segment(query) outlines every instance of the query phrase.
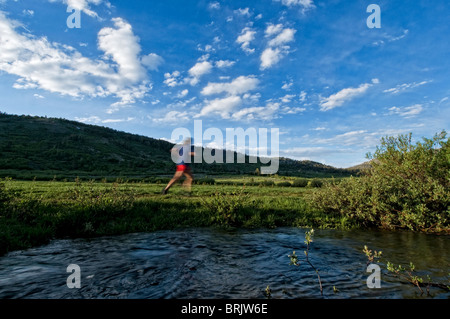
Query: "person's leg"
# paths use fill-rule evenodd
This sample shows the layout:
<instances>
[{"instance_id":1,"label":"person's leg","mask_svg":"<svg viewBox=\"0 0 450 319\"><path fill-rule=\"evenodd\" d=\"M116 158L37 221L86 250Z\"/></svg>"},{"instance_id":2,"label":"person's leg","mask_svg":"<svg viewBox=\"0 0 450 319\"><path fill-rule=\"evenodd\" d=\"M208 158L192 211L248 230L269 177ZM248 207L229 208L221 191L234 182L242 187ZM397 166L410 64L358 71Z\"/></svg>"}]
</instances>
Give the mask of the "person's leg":
<instances>
[{"instance_id":1,"label":"person's leg","mask_svg":"<svg viewBox=\"0 0 450 319\"><path fill-rule=\"evenodd\" d=\"M191 187L193 180L193 176L191 171L189 170L191 169L188 169L184 171L184 176L185 174L186 179L183 184L183 185L187 190L189 192L191 191Z\"/></svg>"},{"instance_id":2,"label":"person's leg","mask_svg":"<svg viewBox=\"0 0 450 319\"><path fill-rule=\"evenodd\" d=\"M173 177L169 182L165 188L164 187L163 193L166 193L172 185L178 181L182 176L183 175L183 171L176 171Z\"/></svg>"}]
</instances>

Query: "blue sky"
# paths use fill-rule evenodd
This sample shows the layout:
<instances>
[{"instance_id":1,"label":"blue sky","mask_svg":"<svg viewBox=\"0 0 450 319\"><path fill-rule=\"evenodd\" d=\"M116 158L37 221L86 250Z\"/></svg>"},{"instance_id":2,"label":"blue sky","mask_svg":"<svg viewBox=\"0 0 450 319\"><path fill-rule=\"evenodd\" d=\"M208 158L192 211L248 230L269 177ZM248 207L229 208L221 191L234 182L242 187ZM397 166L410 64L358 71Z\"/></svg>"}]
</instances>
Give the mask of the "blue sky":
<instances>
[{"instance_id":1,"label":"blue sky","mask_svg":"<svg viewBox=\"0 0 450 319\"><path fill-rule=\"evenodd\" d=\"M156 138L169 139L175 127L185 127L193 131L194 120L203 120L203 128L216 127L225 132L225 128L280 128L280 155L296 159L308 159L339 167L348 167L365 161L365 153L374 151L382 136L412 133L416 140L449 129L450 120L450 40L450 3L446 0L427 1L373 0L369 1L317 0L199 1L75 0L0 0L0 111L13 114L26 114L70 119ZM381 11L381 28L368 28L366 21L371 13L366 11L368 4L378 4ZM73 12L67 12L68 5L81 11L80 28L68 28L67 19Z\"/></svg>"}]
</instances>

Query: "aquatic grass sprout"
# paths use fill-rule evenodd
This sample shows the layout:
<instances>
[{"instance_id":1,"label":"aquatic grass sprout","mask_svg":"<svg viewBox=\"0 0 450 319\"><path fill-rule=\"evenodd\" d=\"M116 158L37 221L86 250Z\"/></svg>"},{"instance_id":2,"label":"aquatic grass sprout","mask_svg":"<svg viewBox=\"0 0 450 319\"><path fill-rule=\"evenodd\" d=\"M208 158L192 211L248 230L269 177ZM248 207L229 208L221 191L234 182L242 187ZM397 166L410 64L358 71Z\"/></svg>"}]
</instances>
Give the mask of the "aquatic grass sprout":
<instances>
[{"instance_id":1,"label":"aquatic grass sprout","mask_svg":"<svg viewBox=\"0 0 450 319\"><path fill-rule=\"evenodd\" d=\"M310 246L313 241L314 229L311 229L305 233L305 238L304 242L306 245L306 250L304 251L305 257L305 263L309 264L310 266L315 272L317 276L319 284L320 290L321 295L323 296L323 290L321 278L318 269L313 265L309 259L309 252ZM295 251L293 251L292 255L287 255L290 259L290 265L293 265L299 267L300 265L300 260Z\"/></svg>"}]
</instances>

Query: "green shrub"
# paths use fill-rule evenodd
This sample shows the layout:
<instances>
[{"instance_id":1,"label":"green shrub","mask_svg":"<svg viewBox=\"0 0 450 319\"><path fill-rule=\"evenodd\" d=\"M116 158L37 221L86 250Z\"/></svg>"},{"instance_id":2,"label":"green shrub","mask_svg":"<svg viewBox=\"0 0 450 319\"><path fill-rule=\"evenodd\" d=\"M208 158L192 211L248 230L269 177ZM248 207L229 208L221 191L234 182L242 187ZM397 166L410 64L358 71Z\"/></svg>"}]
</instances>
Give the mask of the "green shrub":
<instances>
[{"instance_id":1,"label":"green shrub","mask_svg":"<svg viewBox=\"0 0 450 319\"><path fill-rule=\"evenodd\" d=\"M282 182L278 182L276 185L276 186L285 187L291 187L292 185L290 182L286 181Z\"/></svg>"},{"instance_id":2,"label":"green shrub","mask_svg":"<svg viewBox=\"0 0 450 319\"><path fill-rule=\"evenodd\" d=\"M240 191L234 191L230 193L217 192L207 198L202 200L203 205L209 209L211 216L211 220L216 223L223 226L236 226L240 224L239 215L245 207L249 199L248 195Z\"/></svg>"},{"instance_id":3,"label":"green shrub","mask_svg":"<svg viewBox=\"0 0 450 319\"><path fill-rule=\"evenodd\" d=\"M319 188L317 187L322 187L323 183L321 180L317 179L313 179L309 181L307 185L309 187L314 187Z\"/></svg>"},{"instance_id":4,"label":"green shrub","mask_svg":"<svg viewBox=\"0 0 450 319\"><path fill-rule=\"evenodd\" d=\"M275 185L274 181L263 181L258 184L261 186L273 186Z\"/></svg>"},{"instance_id":5,"label":"green shrub","mask_svg":"<svg viewBox=\"0 0 450 319\"><path fill-rule=\"evenodd\" d=\"M371 161L371 167L361 177L344 179L339 184L334 182L326 183L322 189L314 192L311 197L313 204L325 212L338 212L355 220L362 225L386 228L393 228L408 229L418 231L449 232L450 198L450 143L444 131L430 139L426 139L413 145L411 141L411 134L382 138L381 146L377 147L376 153L366 155Z\"/></svg>"},{"instance_id":6,"label":"green shrub","mask_svg":"<svg viewBox=\"0 0 450 319\"><path fill-rule=\"evenodd\" d=\"M308 184L308 180L304 178L299 178L294 180L292 186L295 187L306 187Z\"/></svg>"}]
</instances>

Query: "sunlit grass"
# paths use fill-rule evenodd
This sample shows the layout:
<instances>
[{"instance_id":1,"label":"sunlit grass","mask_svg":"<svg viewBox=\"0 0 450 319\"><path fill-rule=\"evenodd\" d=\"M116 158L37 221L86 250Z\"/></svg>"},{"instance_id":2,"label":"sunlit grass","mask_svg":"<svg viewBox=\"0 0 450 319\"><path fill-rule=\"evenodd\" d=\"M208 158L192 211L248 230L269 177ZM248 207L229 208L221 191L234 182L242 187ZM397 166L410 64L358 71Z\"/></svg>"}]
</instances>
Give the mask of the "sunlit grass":
<instances>
[{"instance_id":1,"label":"sunlit grass","mask_svg":"<svg viewBox=\"0 0 450 319\"><path fill-rule=\"evenodd\" d=\"M165 184L152 184L141 182L110 183L95 181L75 181L69 182L47 181L19 181L7 180L2 182L9 199L0 206L0 253L45 243L52 238L72 237L87 237L137 232L144 232L182 227L221 227L270 228L286 226L297 226L321 228L346 228L355 227L350 222L337 215L326 215L312 208L304 197L313 190L307 187L254 186L221 184L205 185L194 185L192 193L188 197L181 184L174 185L166 196L160 194Z\"/></svg>"}]
</instances>

